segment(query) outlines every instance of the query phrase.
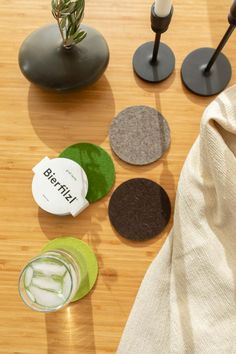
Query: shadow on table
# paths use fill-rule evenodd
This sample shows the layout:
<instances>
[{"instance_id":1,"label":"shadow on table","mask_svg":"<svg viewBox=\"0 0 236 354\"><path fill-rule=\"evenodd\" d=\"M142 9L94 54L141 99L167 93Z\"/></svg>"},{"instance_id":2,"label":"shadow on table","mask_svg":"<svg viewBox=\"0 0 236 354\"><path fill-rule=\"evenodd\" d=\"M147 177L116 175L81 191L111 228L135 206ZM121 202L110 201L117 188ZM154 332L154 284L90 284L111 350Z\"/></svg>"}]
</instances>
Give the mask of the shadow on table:
<instances>
[{"instance_id":1,"label":"shadow on table","mask_svg":"<svg viewBox=\"0 0 236 354\"><path fill-rule=\"evenodd\" d=\"M101 200L91 205L87 209L83 211L83 217L79 216L75 218L71 216L60 217L50 214L39 209L38 213L38 217L41 229L48 239L54 239L61 236L70 236L77 237L88 243L93 250L97 258L99 269L98 281L103 284L108 291L112 289L113 283L117 281L117 271L111 267L107 266L103 258L103 254L99 247L102 243L103 231L103 222L107 215L104 211L107 207L107 201L110 196L111 192ZM96 289L97 283L91 291L85 298L71 304L66 308L61 311L46 315L46 322L48 341L48 354L64 354L71 353L86 354L91 354L95 353L93 316L93 310L91 300L91 296Z\"/></svg>"},{"instance_id":2,"label":"shadow on table","mask_svg":"<svg viewBox=\"0 0 236 354\"><path fill-rule=\"evenodd\" d=\"M102 242L103 232L103 228L102 226L105 219L108 219L107 210L107 202L112 192L110 192L107 196L100 201L92 204L79 215L75 219L71 216L55 216L44 211L39 208L38 211L38 220L43 233L45 234L47 238L51 240L61 236L69 236L81 239L89 245L93 250L98 260L99 268L99 274L104 275L108 274L108 281L112 280L116 275L116 271L112 269L107 269L104 264L99 248ZM106 283L106 279L104 279L104 283Z\"/></svg>"},{"instance_id":3,"label":"shadow on table","mask_svg":"<svg viewBox=\"0 0 236 354\"><path fill-rule=\"evenodd\" d=\"M69 304L66 308L57 312L46 314L45 317L47 336L48 354L63 354L76 353L80 354L87 353L91 354L95 353L94 327L93 326L93 314L91 302L91 293L83 299L77 302Z\"/></svg>"},{"instance_id":4,"label":"shadow on table","mask_svg":"<svg viewBox=\"0 0 236 354\"><path fill-rule=\"evenodd\" d=\"M78 237L89 243L94 245L97 247L101 242L101 238L103 230L102 225L103 221L107 218L107 202L110 197L112 192L109 192L108 195L101 200L91 204L80 214L75 218L71 215L65 216L58 216L48 213L40 208L38 210L38 220L42 231L48 239L53 239L57 237L64 236L73 236Z\"/></svg>"},{"instance_id":5,"label":"shadow on table","mask_svg":"<svg viewBox=\"0 0 236 354\"><path fill-rule=\"evenodd\" d=\"M184 82L181 82L182 86L182 90L183 92L189 100L190 101L198 106L201 106L202 108L202 110L213 100L215 96L203 97L205 96L200 96L191 92L191 91L187 89L183 83Z\"/></svg>"},{"instance_id":6,"label":"shadow on table","mask_svg":"<svg viewBox=\"0 0 236 354\"><path fill-rule=\"evenodd\" d=\"M44 90L31 84L29 89L28 98L28 105L29 115L33 128L40 139L48 146L59 152L69 145L80 142L91 142L98 144L104 140L108 133L108 127L110 122L114 116L115 112L115 106L113 94L109 83L104 75L100 80L90 87L81 91L57 92ZM97 134L94 133L94 127L96 127Z\"/></svg>"},{"instance_id":7,"label":"shadow on table","mask_svg":"<svg viewBox=\"0 0 236 354\"><path fill-rule=\"evenodd\" d=\"M161 107L160 103L159 94L164 92L169 89L171 85L172 85L176 78L176 72L174 69L174 71L167 79L162 81L163 82L155 83L150 83L145 81L140 78L134 73L133 74L137 85L142 89L147 92L152 93L154 94L156 102L156 109L161 112Z\"/></svg>"},{"instance_id":8,"label":"shadow on table","mask_svg":"<svg viewBox=\"0 0 236 354\"><path fill-rule=\"evenodd\" d=\"M64 309L54 313L46 314L46 323L48 350L48 354L87 353L91 354L95 353L94 329L93 322L93 313L91 301L91 295L96 286L93 289L89 294L79 301L70 304ZM99 223L104 218L102 212L103 208L101 205L94 208L92 204L88 209L83 212L83 217L74 218L71 216L60 217L47 213L39 208L38 217L41 228L45 235L50 239L62 236L70 236L82 238L92 247L99 261L101 258L97 252L97 249L101 241L99 236L102 229Z\"/></svg>"}]
</instances>

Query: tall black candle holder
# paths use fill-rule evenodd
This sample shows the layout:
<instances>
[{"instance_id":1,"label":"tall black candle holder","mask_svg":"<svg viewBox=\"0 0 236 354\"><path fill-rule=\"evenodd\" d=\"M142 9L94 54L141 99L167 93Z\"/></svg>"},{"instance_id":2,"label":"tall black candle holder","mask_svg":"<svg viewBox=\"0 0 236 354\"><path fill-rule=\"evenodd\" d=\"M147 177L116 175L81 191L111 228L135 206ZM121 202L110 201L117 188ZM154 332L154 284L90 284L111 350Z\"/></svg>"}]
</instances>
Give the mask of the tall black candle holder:
<instances>
[{"instance_id":1,"label":"tall black candle holder","mask_svg":"<svg viewBox=\"0 0 236 354\"><path fill-rule=\"evenodd\" d=\"M236 25L236 0L235 0L230 9L228 17L229 26L221 41L216 49L210 48L200 48L190 53L185 59L182 65L181 72L182 81L189 90L198 95L205 96L209 96L217 94L223 90L226 87L230 80L232 75L231 64L225 55L221 52L234 30Z\"/></svg>"},{"instance_id":2,"label":"tall black candle holder","mask_svg":"<svg viewBox=\"0 0 236 354\"><path fill-rule=\"evenodd\" d=\"M142 45L138 48L134 54L133 59L133 68L135 73L142 79L149 82L156 83L165 80L173 72L175 65L175 57L171 49L165 44L160 42L161 34L167 31L173 14L173 6L169 14L169 15L165 17L161 17L157 16L154 10L154 3L151 8L151 26L152 30L156 33L155 41L147 42Z\"/></svg>"}]
</instances>

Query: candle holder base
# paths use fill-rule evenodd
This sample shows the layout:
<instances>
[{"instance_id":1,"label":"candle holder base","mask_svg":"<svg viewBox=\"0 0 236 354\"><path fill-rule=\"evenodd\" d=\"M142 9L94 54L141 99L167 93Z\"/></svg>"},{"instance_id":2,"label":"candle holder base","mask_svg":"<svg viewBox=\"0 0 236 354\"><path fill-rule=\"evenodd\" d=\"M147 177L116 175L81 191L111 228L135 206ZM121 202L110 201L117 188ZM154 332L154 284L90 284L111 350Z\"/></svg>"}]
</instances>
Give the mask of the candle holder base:
<instances>
[{"instance_id":1,"label":"candle holder base","mask_svg":"<svg viewBox=\"0 0 236 354\"><path fill-rule=\"evenodd\" d=\"M152 58L154 42L153 41L147 42L142 45L138 48L134 54L133 59L133 69L136 74L142 79L148 82L157 83L162 81L168 78L173 71L175 66L175 57L171 49L164 43L160 43L157 60L154 62L152 62Z\"/></svg>"},{"instance_id":2,"label":"candle holder base","mask_svg":"<svg viewBox=\"0 0 236 354\"><path fill-rule=\"evenodd\" d=\"M192 92L198 95L203 96L211 96L219 93L224 90L231 78L232 74L231 65L228 59L224 54L220 53L216 60L211 69L208 73L205 73L204 70L206 68L207 64L215 51L215 49L211 48L200 48L190 53L185 59L182 66L181 71L181 75L182 81L187 88Z\"/></svg>"}]
</instances>

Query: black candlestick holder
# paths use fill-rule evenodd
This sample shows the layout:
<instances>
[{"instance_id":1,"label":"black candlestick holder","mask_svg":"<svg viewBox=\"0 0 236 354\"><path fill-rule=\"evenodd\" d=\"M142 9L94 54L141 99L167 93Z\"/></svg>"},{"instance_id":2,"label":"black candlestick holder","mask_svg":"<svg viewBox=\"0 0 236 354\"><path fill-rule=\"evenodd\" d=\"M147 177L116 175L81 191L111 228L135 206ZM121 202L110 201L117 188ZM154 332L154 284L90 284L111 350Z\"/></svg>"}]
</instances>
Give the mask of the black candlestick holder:
<instances>
[{"instance_id":1,"label":"black candlestick holder","mask_svg":"<svg viewBox=\"0 0 236 354\"><path fill-rule=\"evenodd\" d=\"M138 48L134 54L133 59L133 68L135 73L142 79L149 82L156 83L165 80L173 72L175 65L175 57L171 49L165 44L160 42L161 34L167 31L173 14L173 6L169 14L169 15L165 17L161 17L157 16L154 10L154 3L151 8L151 26L152 30L156 33L155 41L147 42L142 45Z\"/></svg>"},{"instance_id":2,"label":"black candlestick holder","mask_svg":"<svg viewBox=\"0 0 236 354\"><path fill-rule=\"evenodd\" d=\"M229 26L221 41L216 49L210 48L200 48L190 53L185 59L182 65L181 72L182 81L189 90L198 95L205 96L209 96L217 94L223 90L226 87L230 80L232 75L231 64L225 55L221 52L234 30L236 25L236 0L235 0L230 9L228 17Z\"/></svg>"}]
</instances>

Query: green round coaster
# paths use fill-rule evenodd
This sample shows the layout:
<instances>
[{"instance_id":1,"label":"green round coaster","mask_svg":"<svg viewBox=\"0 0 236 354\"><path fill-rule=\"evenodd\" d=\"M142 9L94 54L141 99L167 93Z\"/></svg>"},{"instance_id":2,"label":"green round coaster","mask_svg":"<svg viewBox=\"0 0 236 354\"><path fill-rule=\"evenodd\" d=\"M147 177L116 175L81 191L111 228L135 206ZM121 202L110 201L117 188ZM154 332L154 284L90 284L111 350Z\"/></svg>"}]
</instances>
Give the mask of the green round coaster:
<instances>
[{"instance_id":1,"label":"green round coaster","mask_svg":"<svg viewBox=\"0 0 236 354\"><path fill-rule=\"evenodd\" d=\"M65 149L59 156L60 157L71 159L79 164L84 170L87 176L89 185L87 194L86 199L91 203L95 202L105 196L111 189L114 183L115 177L115 170L113 162L110 156L105 150L98 146L93 144L87 143L78 143L80 144L75 144Z\"/></svg>"},{"instance_id":2,"label":"green round coaster","mask_svg":"<svg viewBox=\"0 0 236 354\"><path fill-rule=\"evenodd\" d=\"M81 281L79 289L72 300L72 302L76 301L80 299L89 293L95 284L97 278L98 272L98 265L96 257L94 253L88 244L82 241L72 237L60 237L48 242L46 246L42 250L43 252L57 249L61 249L67 251L72 254L78 262L80 267L81 273Z\"/></svg>"}]
</instances>

